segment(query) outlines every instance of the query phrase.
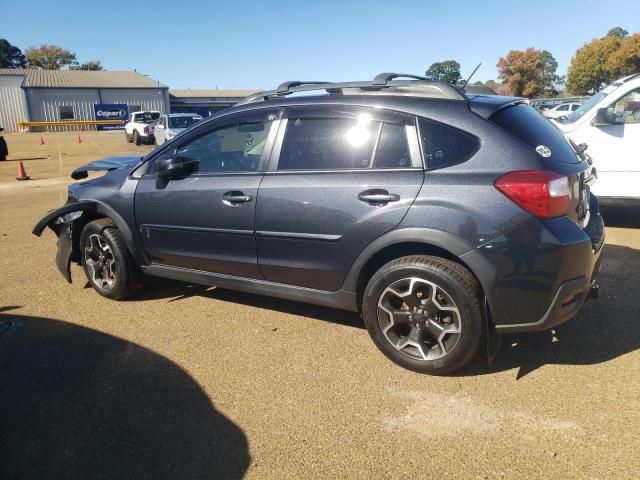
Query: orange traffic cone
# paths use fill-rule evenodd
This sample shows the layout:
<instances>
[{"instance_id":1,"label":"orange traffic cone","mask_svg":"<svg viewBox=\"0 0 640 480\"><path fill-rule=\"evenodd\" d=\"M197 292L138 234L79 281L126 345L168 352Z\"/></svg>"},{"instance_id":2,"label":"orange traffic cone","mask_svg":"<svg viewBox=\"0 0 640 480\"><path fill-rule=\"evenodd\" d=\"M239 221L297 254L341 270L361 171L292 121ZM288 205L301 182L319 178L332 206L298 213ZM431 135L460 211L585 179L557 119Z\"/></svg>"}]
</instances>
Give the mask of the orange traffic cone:
<instances>
[{"instance_id":1,"label":"orange traffic cone","mask_svg":"<svg viewBox=\"0 0 640 480\"><path fill-rule=\"evenodd\" d=\"M18 180L27 180L31 178L28 176L27 175L22 161L20 161L18 167L18 176L15 178Z\"/></svg>"},{"instance_id":2,"label":"orange traffic cone","mask_svg":"<svg viewBox=\"0 0 640 480\"><path fill-rule=\"evenodd\" d=\"M40 139L40 145L44 145L45 143L44 138L43 140L43 136L41 136Z\"/></svg>"},{"instance_id":3,"label":"orange traffic cone","mask_svg":"<svg viewBox=\"0 0 640 480\"><path fill-rule=\"evenodd\" d=\"M82 141L80 135L81 134L78 134L77 139L77 143L82 143Z\"/></svg>"}]
</instances>

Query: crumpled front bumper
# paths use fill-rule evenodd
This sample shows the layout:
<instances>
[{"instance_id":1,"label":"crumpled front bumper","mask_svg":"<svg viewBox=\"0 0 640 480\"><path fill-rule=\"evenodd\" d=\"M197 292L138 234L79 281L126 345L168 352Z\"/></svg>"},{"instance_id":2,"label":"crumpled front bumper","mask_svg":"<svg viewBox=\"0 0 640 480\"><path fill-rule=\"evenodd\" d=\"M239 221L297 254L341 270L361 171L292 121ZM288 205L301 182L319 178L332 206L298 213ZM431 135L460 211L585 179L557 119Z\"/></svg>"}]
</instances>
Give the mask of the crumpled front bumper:
<instances>
[{"instance_id":1,"label":"crumpled front bumper","mask_svg":"<svg viewBox=\"0 0 640 480\"><path fill-rule=\"evenodd\" d=\"M43 217L35 226L32 233L39 237L47 226L55 233L58 238L58 248L56 256L56 264L59 270L67 281L71 284L71 276L70 267L71 261L79 261L79 254L76 247L78 243L82 225L77 225L85 212L90 211L95 211L96 207L95 203L91 202L80 201L67 204L60 208L53 210Z\"/></svg>"},{"instance_id":2,"label":"crumpled front bumper","mask_svg":"<svg viewBox=\"0 0 640 480\"><path fill-rule=\"evenodd\" d=\"M58 224L57 233L58 237L56 259L56 264L59 270L68 283L72 282L71 277L70 266L73 253L74 220L64 220L63 216L63 222ZM74 215L72 214L68 214L67 216Z\"/></svg>"}]
</instances>

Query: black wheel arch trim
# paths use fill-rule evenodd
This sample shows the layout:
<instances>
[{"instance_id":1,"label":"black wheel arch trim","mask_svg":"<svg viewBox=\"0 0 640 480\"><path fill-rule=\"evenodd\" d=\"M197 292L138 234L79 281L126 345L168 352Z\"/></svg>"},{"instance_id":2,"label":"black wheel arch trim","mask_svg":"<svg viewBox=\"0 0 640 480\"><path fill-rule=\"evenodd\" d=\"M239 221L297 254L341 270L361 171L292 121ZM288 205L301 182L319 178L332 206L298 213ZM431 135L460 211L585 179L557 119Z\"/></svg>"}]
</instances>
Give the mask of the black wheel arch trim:
<instances>
[{"instance_id":1,"label":"black wheel arch trim","mask_svg":"<svg viewBox=\"0 0 640 480\"><path fill-rule=\"evenodd\" d=\"M439 230L424 228L406 228L391 231L379 237L365 248L356 259L348 273L340 290L352 292L357 292L360 275L367 264L374 256L385 248L406 243L420 243L426 246L433 246L448 252L458 259L470 269L472 274L476 276L481 285L491 309L493 286L495 282L496 274L495 270L474 245L450 233Z\"/></svg>"},{"instance_id":2,"label":"black wheel arch trim","mask_svg":"<svg viewBox=\"0 0 640 480\"><path fill-rule=\"evenodd\" d=\"M49 226L57 234L56 230L53 226L57 218L73 212L78 212L91 211L96 212L110 219L122 235L125 242L132 256L140 266L149 264L144 253L139 238L130 228L127 223L113 208L106 204L96 200L82 200L77 202L67 204L48 213L37 223L33 229L32 233L40 237L45 227Z\"/></svg>"}]
</instances>

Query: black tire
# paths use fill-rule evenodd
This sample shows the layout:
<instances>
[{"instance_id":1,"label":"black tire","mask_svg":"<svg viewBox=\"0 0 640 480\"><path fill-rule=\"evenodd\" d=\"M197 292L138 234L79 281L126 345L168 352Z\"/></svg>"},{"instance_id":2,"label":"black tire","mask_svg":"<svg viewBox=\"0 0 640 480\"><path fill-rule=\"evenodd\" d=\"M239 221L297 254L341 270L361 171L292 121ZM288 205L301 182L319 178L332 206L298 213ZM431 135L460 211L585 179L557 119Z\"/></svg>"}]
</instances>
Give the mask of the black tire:
<instances>
[{"instance_id":1,"label":"black tire","mask_svg":"<svg viewBox=\"0 0 640 480\"><path fill-rule=\"evenodd\" d=\"M137 146L141 145L142 141L140 136L137 130L134 130L133 137L133 141Z\"/></svg>"},{"instance_id":2,"label":"black tire","mask_svg":"<svg viewBox=\"0 0 640 480\"><path fill-rule=\"evenodd\" d=\"M124 300L133 294L139 284L137 280L137 267L130 255L121 234L109 219L100 219L88 223L83 230L80 239L81 262L90 285L101 295L107 298L117 300ZM98 242L105 246L103 252L108 259L113 259L110 271L113 275L113 281L112 285L99 284L94 277L96 268L105 268L95 265L101 261L86 250ZM91 263L93 267L87 264Z\"/></svg>"},{"instance_id":3,"label":"black tire","mask_svg":"<svg viewBox=\"0 0 640 480\"><path fill-rule=\"evenodd\" d=\"M376 345L389 359L403 367L417 372L435 375L445 375L460 369L473 360L483 339L484 323L480 286L474 276L460 264L443 258L430 256L407 256L393 260L382 267L373 275L365 289L362 301L363 318L369 334ZM380 305L390 305L385 301L389 299L402 304L395 310L404 316L410 313L408 305L415 300L412 292L417 284L426 291L417 295L418 308L429 303L435 306L431 294L444 309L432 314L419 310L411 322L404 325L391 321L392 317ZM435 329L443 326L452 330L458 329L459 333L442 335L439 342L430 332L426 325ZM408 346L402 347L408 339L420 338L422 347L418 349L410 341ZM405 281L409 286L407 292L400 296L395 295L396 288L403 287ZM412 337L415 329L423 331L423 337ZM386 335L381 322L385 329L391 324L390 333ZM431 356L431 348L437 354L431 359L424 359ZM446 313L450 310L457 310L458 314ZM395 346L390 336L398 339ZM406 336L402 337L402 329L406 329ZM429 354L425 355L425 348L429 348ZM440 318L443 324L436 322ZM425 294L430 297L422 299ZM449 345L453 345L448 352Z\"/></svg>"}]
</instances>

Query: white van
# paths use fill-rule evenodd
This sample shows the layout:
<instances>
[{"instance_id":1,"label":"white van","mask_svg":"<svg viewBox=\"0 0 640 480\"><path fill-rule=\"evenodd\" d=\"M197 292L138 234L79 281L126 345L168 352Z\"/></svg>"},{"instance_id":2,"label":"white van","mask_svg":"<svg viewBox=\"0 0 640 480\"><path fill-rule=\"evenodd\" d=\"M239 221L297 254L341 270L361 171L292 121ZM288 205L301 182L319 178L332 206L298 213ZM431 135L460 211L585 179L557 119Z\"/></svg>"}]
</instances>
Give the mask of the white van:
<instances>
[{"instance_id":1,"label":"white van","mask_svg":"<svg viewBox=\"0 0 640 480\"><path fill-rule=\"evenodd\" d=\"M562 123L553 122L571 140L577 145L584 143L588 146L586 153L592 158L597 172L598 179L593 186L592 190L602 204L640 205L640 73L620 79L608 86L587 100Z\"/></svg>"}]
</instances>

